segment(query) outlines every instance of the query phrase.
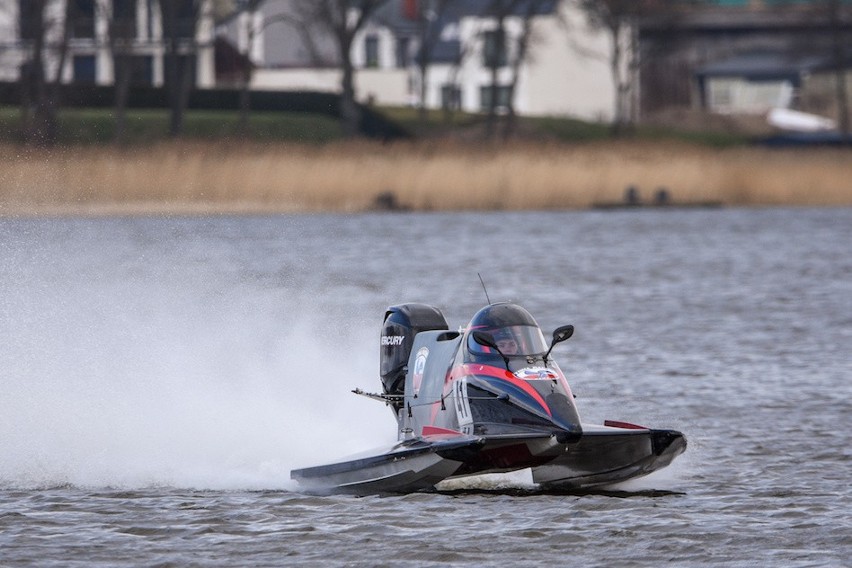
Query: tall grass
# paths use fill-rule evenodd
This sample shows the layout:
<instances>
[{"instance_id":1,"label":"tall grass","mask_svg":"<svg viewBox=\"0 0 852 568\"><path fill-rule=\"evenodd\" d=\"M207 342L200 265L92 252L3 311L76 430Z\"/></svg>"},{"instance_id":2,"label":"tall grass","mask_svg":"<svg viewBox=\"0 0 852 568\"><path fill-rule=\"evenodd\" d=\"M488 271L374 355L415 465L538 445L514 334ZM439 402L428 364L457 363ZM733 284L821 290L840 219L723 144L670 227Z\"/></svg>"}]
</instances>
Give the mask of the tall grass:
<instances>
[{"instance_id":1,"label":"tall grass","mask_svg":"<svg viewBox=\"0 0 852 568\"><path fill-rule=\"evenodd\" d=\"M852 151L837 149L783 150L739 147L719 149L670 143L600 142L577 145L530 143L479 147L445 142L378 144L360 142L323 145L176 142L124 149L79 146L48 151L9 145L0 147L0 214L82 212L159 212L163 213L361 211L373 208L378 194L391 192L401 206L419 210L473 210L583 208L597 203L621 201L626 186L637 186L642 196L648 198L659 188L666 187L674 203L718 202L732 206L795 205L852 205Z\"/></svg>"}]
</instances>

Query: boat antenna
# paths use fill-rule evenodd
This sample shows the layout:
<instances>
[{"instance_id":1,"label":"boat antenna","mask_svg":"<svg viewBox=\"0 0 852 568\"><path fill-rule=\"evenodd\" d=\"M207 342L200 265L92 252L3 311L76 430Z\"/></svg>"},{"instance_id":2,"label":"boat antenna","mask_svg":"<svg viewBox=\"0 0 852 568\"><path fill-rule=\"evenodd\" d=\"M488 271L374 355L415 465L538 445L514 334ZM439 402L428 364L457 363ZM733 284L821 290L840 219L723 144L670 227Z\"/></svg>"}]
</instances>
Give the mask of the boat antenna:
<instances>
[{"instance_id":1,"label":"boat antenna","mask_svg":"<svg viewBox=\"0 0 852 568\"><path fill-rule=\"evenodd\" d=\"M484 281L480 273L478 271L477 274L479 278L485 294L488 304L490 305L492 304L489 297Z\"/></svg>"}]
</instances>

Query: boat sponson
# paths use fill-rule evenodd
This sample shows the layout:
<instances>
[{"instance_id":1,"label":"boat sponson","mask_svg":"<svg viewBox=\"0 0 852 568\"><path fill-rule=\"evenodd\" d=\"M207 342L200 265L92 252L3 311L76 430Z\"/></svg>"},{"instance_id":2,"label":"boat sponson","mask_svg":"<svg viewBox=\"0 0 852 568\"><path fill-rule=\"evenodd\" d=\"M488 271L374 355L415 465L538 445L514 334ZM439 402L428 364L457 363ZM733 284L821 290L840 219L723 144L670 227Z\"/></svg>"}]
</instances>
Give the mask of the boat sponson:
<instances>
[{"instance_id":1,"label":"boat sponson","mask_svg":"<svg viewBox=\"0 0 852 568\"><path fill-rule=\"evenodd\" d=\"M646 475L670 464L673 459L685 451L687 442L682 433L673 430L627 429L610 428L595 430L584 429L584 435L578 443L567 445L563 455L548 463L532 469L534 481L548 487L581 488L615 483Z\"/></svg>"},{"instance_id":2,"label":"boat sponson","mask_svg":"<svg viewBox=\"0 0 852 568\"><path fill-rule=\"evenodd\" d=\"M302 488L327 492L350 492L357 493L376 492L403 492L427 489L455 472L471 451L474 455L483 442L479 437L462 435L455 438L427 441L423 439L406 440L395 445L389 450L330 464L300 469L291 471L291 478L298 481Z\"/></svg>"}]
</instances>

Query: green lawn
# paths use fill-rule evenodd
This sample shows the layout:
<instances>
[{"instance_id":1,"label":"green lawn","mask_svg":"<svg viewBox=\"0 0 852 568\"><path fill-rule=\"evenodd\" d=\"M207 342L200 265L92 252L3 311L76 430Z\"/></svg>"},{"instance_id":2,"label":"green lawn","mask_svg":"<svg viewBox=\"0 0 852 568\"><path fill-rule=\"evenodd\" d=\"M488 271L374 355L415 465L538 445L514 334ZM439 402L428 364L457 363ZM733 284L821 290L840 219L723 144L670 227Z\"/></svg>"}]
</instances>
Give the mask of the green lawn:
<instances>
[{"instance_id":1,"label":"green lawn","mask_svg":"<svg viewBox=\"0 0 852 568\"><path fill-rule=\"evenodd\" d=\"M527 137L555 140L571 143L612 139L611 125L563 117L517 117L517 129ZM428 113L426 124L421 122L417 109L408 107L382 107L377 109L386 116L418 136L440 135L469 128L481 127L485 120L485 115L456 112L449 115L437 110L432 110ZM639 126L623 137L639 140L674 140L716 147L733 146L748 143L748 138L741 135L690 130L685 129L681 130L657 126Z\"/></svg>"},{"instance_id":2,"label":"green lawn","mask_svg":"<svg viewBox=\"0 0 852 568\"><path fill-rule=\"evenodd\" d=\"M301 113L269 112L252 112L249 121L249 138L260 141L285 141L309 143L324 143L341 138L341 129L337 120L324 115ZM112 109L96 109L74 108L61 110L59 118L60 126L59 142L65 144L109 144L115 140L115 121ZM235 111L202 111L190 110L185 114L184 137L191 139L225 139L239 136L239 114ZM132 144L148 144L168 138L169 112L164 109L131 109L127 111L126 128L126 142ZM20 141L20 109L13 107L0 107L0 141Z\"/></svg>"},{"instance_id":3,"label":"green lawn","mask_svg":"<svg viewBox=\"0 0 852 568\"><path fill-rule=\"evenodd\" d=\"M257 141L273 141L321 144L342 139L342 129L335 118L320 114L255 111L250 114L249 139ZM426 123L421 122L417 109L406 107L383 107L375 109L417 137L438 137L482 127L484 115L458 112L447 115L441 111L429 111ZM60 112L60 144L109 144L114 141L115 121L112 109L68 108ZM584 142L610 139L611 133L608 125L558 117L518 117L518 127L526 138L572 142ZM236 111L188 110L185 116L184 138L204 140L240 138L239 115ZM169 113L167 109L129 109L127 113L126 143L136 145L149 144L168 139ZM699 131L679 130L664 127L640 126L627 136L635 140L674 140L715 147L740 145L749 142L744 136ZM20 142L20 110L16 107L0 106L0 142Z\"/></svg>"}]
</instances>

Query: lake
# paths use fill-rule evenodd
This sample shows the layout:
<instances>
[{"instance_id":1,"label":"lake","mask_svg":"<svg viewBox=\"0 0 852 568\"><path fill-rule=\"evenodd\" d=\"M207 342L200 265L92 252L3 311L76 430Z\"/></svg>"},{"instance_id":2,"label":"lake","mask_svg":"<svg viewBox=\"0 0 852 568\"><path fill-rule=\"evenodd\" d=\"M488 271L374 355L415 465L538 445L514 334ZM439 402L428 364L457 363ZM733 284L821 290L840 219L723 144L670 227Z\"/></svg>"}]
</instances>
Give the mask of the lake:
<instances>
[{"instance_id":1,"label":"lake","mask_svg":"<svg viewBox=\"0 0 852 568\"><path fill-rule=\"evenodd\" d=\"M831 209L740 209L187 217L0 219L0 565L186 565L412 565L737 566L843 566L852 554L850 483L852 465L852 208ZM396 421L384 405L349 393L355 387L378 392L379 329L386 306L415 301L440 306L451 327L463 326L487 302L478 273L492 301L512 300L528 308L547 334L558 325L572 323L576 335L553 350L575 393L583 421L619 420L684 431L690 447L670 468L627 484L581 495L538 491L523 472L464 484L444 493L357 497L304 495L289 479L290 468L315 465L396 440Z\"/></svg>"}]
</instances>

